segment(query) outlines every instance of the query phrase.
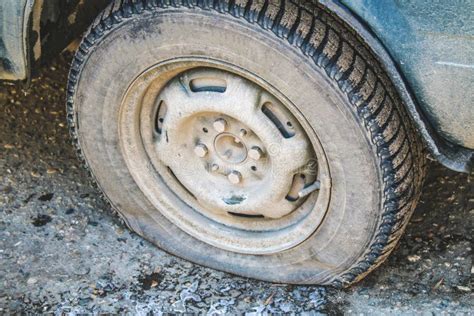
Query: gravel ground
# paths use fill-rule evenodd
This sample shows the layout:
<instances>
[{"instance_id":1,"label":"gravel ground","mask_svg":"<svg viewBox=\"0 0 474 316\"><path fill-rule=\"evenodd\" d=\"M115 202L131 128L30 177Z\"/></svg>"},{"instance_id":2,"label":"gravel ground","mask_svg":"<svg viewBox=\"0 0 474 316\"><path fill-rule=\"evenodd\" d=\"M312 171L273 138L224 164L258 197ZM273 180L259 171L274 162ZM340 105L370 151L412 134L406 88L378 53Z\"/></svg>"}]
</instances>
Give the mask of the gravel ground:
<instances>
[{"instance_id":1,"label":"gravel ground","mask_svg":"<svg viewBox=\"0 0 474 316\"><path fill-rule=\"evenodd\" d=\"M352 313L377 314L381 313L408 314L425 312L472 313L474 305L473 291L472 245L474 209L474 190L471 177L448 170L436 163L430 163L422 199L399 246L385 264L360 283L346 290L306 286L277 285L243 278L201 267L167 254L128 230L117 218L90 183L87 175L78 162L68 134L65 118L64 94L69 57L60 56L51 64L42 68L28 90L0 84L0 314L23 311L64 313L105 312L128 312L141 315L149 312L252 313L309 311L332 314Z\"/></svg>"}]
</instances>

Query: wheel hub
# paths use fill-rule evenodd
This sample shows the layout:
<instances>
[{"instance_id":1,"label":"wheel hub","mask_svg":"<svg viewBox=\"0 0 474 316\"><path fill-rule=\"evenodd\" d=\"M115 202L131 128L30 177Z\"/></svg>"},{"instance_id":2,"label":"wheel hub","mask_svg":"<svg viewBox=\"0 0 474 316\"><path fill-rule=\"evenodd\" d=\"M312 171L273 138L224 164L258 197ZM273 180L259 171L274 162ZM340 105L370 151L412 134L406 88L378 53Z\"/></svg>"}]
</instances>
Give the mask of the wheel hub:
<instances>
[{"instance_id":1,"label":"wheel hub","mask_svg":"<svg viewBox=\"0 0 474 316\"><path fill-rule=\"evenodd\" d=\"M122 132L124 138L122 146L126 157L147 157L149 164L145 160L125 159L139 187L160 212L185 231L213 245L235 251L249 253L268 253L289 248L302 241L313 232L324 216L325 211L320 209L328 202L328 184L319 180L329 179L320 170L321 164L317 158L315 148L322 156L322 150L314 137L310 139L300 122L281 100L260 85L236 73L241 71L234 68L230 71L215 68L196 67L197 64L210 64L206 61L175 61L148 70L133 83L123 102L125 111L138 111L140 120L138 127L133 119L137 114L123 115ZM324 199L318 198L324 191ZM138 129L140 137L135 136Z\"/></svg>"},{"instance_id":2,"label":"wheel hub","mask_svg":"<svg viewBox=\"0 0 474 316\"><path fill-rule=\"evenodd\" d=\"M163 124L157 132L161 135L165 134L156 145L156 150L159 155L160 162L168 166L180 185L193 194L202 206L212 213L250 215L277 218L287 215L300 206L304 199L298 196L298 192L316 180L316 170L311 169L316 158L306 134L295 118L277 99L261 88L244 78L218 70L201 69L187 72L169 82L158 96L161 106L166 105L166 111L158 110L157 122Z\"/></svg>"},{"instance_id":3,"label":"wheel hub","mask_svg":"<svg viewBox=\"0 0 474 316\"><path fill-rule=\"evenodd\" d=\"M206 169L209 177L216 177L222 179L226 177L229 183L236 185L244 181L248 185L253 182L258 170L268 168L268 161L264 161L264 144L256 134L247 126L240 121L222 113L215 114L202 114L196 122L199 125L194 127L194 131L198 131L193 136L196 140L196 144L194 150L195 156L202 161L202 168ZM233 190L229 187L229 191Z\"/></svg>"},{"instance_id":4,"label":"wheel hub","mask_svg":"<svg viewBox=\"0 0 474 316\"><path fill-rule=\"evenodd\" d=\"M243 142L240 138L232 134L224 133L220 133L215 139L214 143L214 147L220 159L222 159L225 163L234 164L238 164L243 162L247 157L247 148Z\"/></svg>"}]
</instances>

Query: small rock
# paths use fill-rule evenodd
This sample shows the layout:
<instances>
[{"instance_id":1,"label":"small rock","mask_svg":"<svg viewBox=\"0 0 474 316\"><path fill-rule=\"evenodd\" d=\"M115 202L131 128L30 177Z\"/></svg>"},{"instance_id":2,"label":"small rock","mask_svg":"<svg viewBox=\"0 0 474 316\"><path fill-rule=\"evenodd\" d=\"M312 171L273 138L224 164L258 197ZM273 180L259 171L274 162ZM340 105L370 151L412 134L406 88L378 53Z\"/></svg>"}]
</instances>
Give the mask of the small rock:
<instances>
[{"instance_id":1,"label":"small rock","mask_svg":"<svg viewBox=\"0 0 474 316\"><path fill-rule=\"evenodd\" d=\"M410 255L412 256L408 256L407 258L409 262L416 262L420 260L422 258L418 255Z\"/></svg>"},{"instance_id":2,"label":"small rock","mask_svg":"<svg viewBox=\"0 0 474 316\"><path fill-rule=\"evenodd\" d=\"M27 281L27 284L30 285L36 284L38 280L36 278L32 277L31 279L30 277Z\"/></svg>"},{"instance_id":3,"label":"small rock","mask_svg":"<svg viewBox=\"0 0 474 316\"><path fill-rule=\"evenodd\" d=\"M275 292L272 292L263 303L265 306L271 304L273 300L273 298L275 294Z\"/></svg>"},{"instance_id":4,"label":"small rock","mask_svg":"<svg viewBox=\"0 0 474 316\"><path fill-rule=\"evenodd\" d=\"M38 178L42 175L37 171L32 171L31 174L32 177Z\"/></svg>"},{"instance_id":5,"label":"small rock","mask_svg":"<svg viewBox=\"0 0 474 316\"><path fill-rule=\"evenodd\" d=\"M444 278L441 278L433 287L432 289L435 290L440 287L443 282L444 282Z\"/></svg>"},{"instance_id":6,"label":"small rock","mask_svg":"<svg viewBox=\"0 0 474 316\"><path fill-rule=\"evenodd\" d=\"M48 168L47 170L47 174L54 174L58 172L59 171L55 168Z\"/></svg>"},{"instance_id":7,"label":"small rock","mask_svg":"<svg viewBox=\"0 0 474 316\"><path fill-rule=\"evenodd\" d=\"M471 289L470 288L466 286L461 286L459 285L455 287L457 288L457 289L464 292L471 292Z\"/></svg>"},{"instance_id":8,"label":"small rock","mask_svg":"<svg viewBox=\"0 0 474 316\"><path fill-rule=\"evenodd\" d=\"M5 144L3 147L6 149L11 149L15 148L15 146L11 144Z\"/></svg>"}]
</instances>

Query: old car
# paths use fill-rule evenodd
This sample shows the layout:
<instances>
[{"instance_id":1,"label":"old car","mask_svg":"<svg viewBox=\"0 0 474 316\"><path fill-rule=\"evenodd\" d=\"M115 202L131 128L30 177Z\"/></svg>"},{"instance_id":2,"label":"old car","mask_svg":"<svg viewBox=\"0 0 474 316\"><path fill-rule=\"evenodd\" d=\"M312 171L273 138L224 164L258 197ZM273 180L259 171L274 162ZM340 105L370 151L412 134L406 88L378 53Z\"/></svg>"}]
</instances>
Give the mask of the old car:
<instances>
[{"instance_id":1,"label":"old car","mask_svg":"<svg viewBox=\"0 0 474 316\"><path fill-rule=\"evenodd\" d=\"M105 197L132 230L168 252L201 265L252 278L283 283L347 286L361 279L388 257L402 234L419 199L428 157L458 172L472 172L474 145L474 26L472 1L358 0L321 1L255 0L68 0L17 0L0 2L0 78L27 85L38 66L82 38L71 63L67 89L67 120L78 155Z\"/></svg>"}]
</instances>

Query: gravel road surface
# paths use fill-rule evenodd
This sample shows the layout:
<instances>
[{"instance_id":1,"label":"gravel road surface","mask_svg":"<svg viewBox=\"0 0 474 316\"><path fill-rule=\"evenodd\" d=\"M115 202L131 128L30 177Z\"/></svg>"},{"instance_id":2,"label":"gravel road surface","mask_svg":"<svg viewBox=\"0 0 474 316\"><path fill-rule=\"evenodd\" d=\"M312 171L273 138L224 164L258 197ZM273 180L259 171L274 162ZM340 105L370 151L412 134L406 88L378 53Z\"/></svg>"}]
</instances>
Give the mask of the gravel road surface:
<instances>
[{"instance_id":1,"label":"gravel road surface","mask_svg":"<svg viewBox=\"0 0 474 316\"><path fill-rule=\"evenodd\" d=\"M30 89L0 83L0 314L23 311L56 313L125 312L142 315L151 312L195 312L211 314L230 313L281 313L310 311L323 314L440 313L471 314L474 309L472 253L474 206L473 177L449 171L435 162L430 163L421 201L400 244L385 264L356 286L343 290L311 286L278 285L243 278L201 267L167 254L128 230L90 184L87 174L80 166L71 143L65 119L65 85L70 57L60 56L49 65L43 67L32 81Z\"/></svg>"}]
</instances>

